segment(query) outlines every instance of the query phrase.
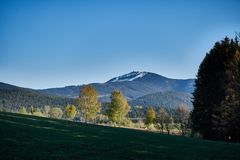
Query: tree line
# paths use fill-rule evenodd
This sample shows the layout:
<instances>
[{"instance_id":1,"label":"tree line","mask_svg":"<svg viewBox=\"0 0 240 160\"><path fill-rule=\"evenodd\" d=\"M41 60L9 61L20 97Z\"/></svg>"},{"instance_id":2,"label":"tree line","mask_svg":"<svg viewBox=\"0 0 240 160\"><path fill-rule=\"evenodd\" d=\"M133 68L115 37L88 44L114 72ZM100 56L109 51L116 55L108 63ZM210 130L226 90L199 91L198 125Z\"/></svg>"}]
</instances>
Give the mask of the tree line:
<instances>
[{"instance_id":1,"label":"tree line","mask_svg":"<svg viewBox=\"0 0 240 160\"><path fill-rule=\"evenodd\" d=\"M91 85L86 85L81 87L79 97L75 101L73 105L67 105L63 108L64 107L55 107L45 106L41 109L36 107L30 107L30 109L26 109L25 107L20 107L19 113L45 117L72 120L88 123L101 123L106 125L131 127L148 129L158 131L156 130L161 130L162 133L166 133L170 134L174 129L180 131L182 135L186 135L189 114L189 110L184 106L180 106L176 109L169 109L162 107L156 109L152 107L148 107L147 110L140 110L143 108L139 106L140 112L146 112L140 114L145 116L143 117L135 117L135 120L132 120L131 115L132 110L123 94L118 90L112 91L110 98L110 102L105 104L104 108L98 100L98 93Z\"/></svg>"}]
</instances>

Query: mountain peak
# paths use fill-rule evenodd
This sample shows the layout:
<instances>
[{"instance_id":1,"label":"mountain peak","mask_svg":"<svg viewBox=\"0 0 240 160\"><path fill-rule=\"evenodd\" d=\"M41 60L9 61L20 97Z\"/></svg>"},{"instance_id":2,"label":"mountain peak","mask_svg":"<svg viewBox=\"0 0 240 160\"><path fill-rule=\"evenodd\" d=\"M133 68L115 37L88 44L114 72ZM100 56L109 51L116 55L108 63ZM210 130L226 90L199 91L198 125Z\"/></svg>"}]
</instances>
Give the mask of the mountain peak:
<instances>
[{"instance_id":1,"label":"mountain peak","mask_svg":"<svg viewBox=\"0 0 240 160\"><path fill-rule=\"evenodd\" d=\"M131 81L136 80L136 79L144 77L147 73L148 75L148 72L133 71L127 74L122 75L111 79L107 82L116 82Z\"/></svg>"}]
</instances>

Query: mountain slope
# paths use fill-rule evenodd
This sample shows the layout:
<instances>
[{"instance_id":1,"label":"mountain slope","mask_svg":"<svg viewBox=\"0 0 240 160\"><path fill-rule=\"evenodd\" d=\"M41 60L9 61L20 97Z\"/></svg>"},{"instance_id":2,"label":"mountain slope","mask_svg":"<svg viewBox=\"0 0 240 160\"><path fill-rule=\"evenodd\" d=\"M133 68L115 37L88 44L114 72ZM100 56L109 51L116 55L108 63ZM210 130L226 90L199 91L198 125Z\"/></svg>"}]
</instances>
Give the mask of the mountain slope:
<instances>
[{"instance_id":1,"label":"mountain slope","mask_svg":"<svg viewBox=\"0 0 240 160\"><path fill-rule=\"evenodd\" d=\"M192 108L192 106L191 99L192 95L188 93L172 92L157 92L159 93L155 93L143 96L129 102L129 103L131 106L135 106L137 105L145 107L145 108L149 106L156 107L157 107L175 108L181 104L184 105L190 109Z\"/></svg>"},{"instance_id":2,"label":"mountain slope","mask_svg":"<svg viewBox=\"0 0 240 160\"><path fill-rule=\"evenodd\" d=\"M72 103L73 101L72 99L54 96L52 96L46 95L37 91L31 89L23 88L15 86L0 82L0 108L7 110L19 110L17 109L21 106L29 107L31 106L38 107L42 107L45 105L55 106L59 106L63 105L64 106L69 103Z\"/></svg>"},{"instance_id":3,"label":"mountain slope","mask_svg":"<svg viewBox=\"0 0 240 160\"><path fill-rule=\"evenodd\" d=\"M148 72L131 72L131 73L113 78L108 81L104 83L93 83L89 85L92 85L98 91L99 95L100 101L104 102L109 101L109 96L113 90L117 89L122 91L125 96L126 96L128 100L133 100L142 96L158 92L167 92L165 91L178 92L191 93L193 90L193 86L194 80L192 79L181 80L177 79L173 79L167 78L157 74ZM55 95L65 97L77 97L79 94L79 90L81 86L66 86L68 87L60 88L53 88L41 90L39 90L40 92L45 93L51 95Z\"/></svg>"}]
</instances>

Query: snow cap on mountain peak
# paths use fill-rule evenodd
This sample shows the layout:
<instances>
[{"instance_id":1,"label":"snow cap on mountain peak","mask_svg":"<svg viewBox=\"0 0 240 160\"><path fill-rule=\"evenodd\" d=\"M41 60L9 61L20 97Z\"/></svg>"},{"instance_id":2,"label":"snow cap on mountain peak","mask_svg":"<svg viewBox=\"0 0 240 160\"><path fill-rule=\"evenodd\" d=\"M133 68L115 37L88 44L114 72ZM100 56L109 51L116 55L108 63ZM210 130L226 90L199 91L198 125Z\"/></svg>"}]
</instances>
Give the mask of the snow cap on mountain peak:
<instances>
[{"instance_id":1,"label":"snow cap on mountain peak","mask_svg":"<svg viewBox=\"0 0 240 160\"><path fill-rule=\"evenodd\" d=\"M127 74L122 75L114 78L108 81L109 82L118 82L129 81L133 81L139 78L141 78L145 76L148 72L132 71L134 72L131 72Z\"/></svg>"}]
</instances>

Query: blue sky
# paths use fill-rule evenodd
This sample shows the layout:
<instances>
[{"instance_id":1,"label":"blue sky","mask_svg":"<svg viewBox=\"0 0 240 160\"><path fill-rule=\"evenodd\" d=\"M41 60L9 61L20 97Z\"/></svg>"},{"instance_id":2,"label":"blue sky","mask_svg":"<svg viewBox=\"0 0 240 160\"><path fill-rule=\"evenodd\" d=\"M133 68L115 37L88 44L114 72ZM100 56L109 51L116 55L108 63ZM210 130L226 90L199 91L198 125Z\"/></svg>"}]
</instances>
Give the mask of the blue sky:
<instances>
[{"instance_id":1,"label":"blue sky","mask_svg":"<svg viewBox=\"0 0 240 160\"><path fill-rule=\"evenodd\" d=\"M240 10L239 12L240 1L236 0L209 0L203 1L191 0L168 0L164 1L142 0L122 0L116 1L94 0L40 0L34 0L30 1L24 0L0 0L0 81L25 87L34 88L44 88L83 84L95 82L104 82L113 77L133 71L148 71L157 73L172 78L195 78L200 62L216 41L220 40L226 36L234 37L236 31L240 32Z\"/></svg>"}]
</instances>

